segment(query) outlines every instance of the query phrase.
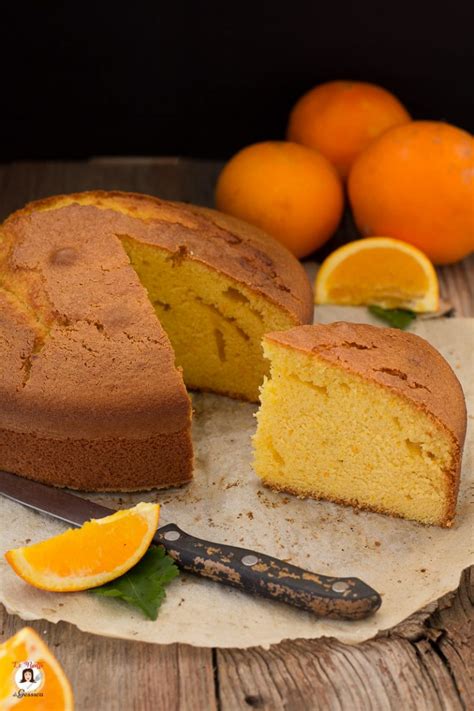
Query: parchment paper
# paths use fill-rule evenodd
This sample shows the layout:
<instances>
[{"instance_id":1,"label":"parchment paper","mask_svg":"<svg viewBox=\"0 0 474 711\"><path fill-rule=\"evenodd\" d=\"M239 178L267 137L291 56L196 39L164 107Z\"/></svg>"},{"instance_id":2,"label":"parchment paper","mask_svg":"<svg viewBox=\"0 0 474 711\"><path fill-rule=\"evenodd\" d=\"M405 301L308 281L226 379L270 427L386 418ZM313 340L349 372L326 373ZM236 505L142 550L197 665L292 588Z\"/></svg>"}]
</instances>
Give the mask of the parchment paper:
<instances>
[{"instance_id":1,"label":"parchment paper","mask_svg":"<svg viewBox=\"0 0 474 711\"><path fill-rule=\"evenodd\" d=\"M474 395L473 374L474 319L441 319L416 323L413 330L430 341L449 360L463 385L469 409L469 424L456 523L452 529L444 530L331 504L276 494L264 488L252 471L250 438L255 428L255 406L208 394L194 394L194 440L196 452L195 481L186 488L135 495L99 495L91 497L112 507L127 507L141 500L158 500L162 505L161 524L173 521L192 534L211 540L257 549L316 572L332 575L361 577L383 595L383 605L376 615L362 622L325 621L284 605L252 597L190 575L183 575L171 584L157 621L150 622L121 602L100 598L88 593L53 594L34 589L17 577L2 558L0 565L0 598L9 611L27 619L65 620L87 632L163 644L178 642L199 646L235 647L266 646L287 639L331 636L350 643L361 642L390 627L457 586L462 570L474 561L472 548L473 514L468 498L473 488L472 456ZM66 526L29 511L0 497L1 552L60 533ZM366 309L318 308L315 319L326 322L334 320L368 321Z\"/></svg>"}]
</instances>

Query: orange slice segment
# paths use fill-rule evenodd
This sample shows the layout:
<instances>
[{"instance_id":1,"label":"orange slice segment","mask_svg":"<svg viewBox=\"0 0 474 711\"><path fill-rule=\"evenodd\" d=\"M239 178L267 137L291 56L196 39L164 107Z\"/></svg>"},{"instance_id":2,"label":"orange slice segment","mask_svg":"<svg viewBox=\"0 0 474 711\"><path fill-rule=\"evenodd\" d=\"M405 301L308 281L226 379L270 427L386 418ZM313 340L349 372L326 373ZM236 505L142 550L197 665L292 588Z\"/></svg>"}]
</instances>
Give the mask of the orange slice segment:
<instances>
[{"instance_id":1,"label":"orange slice segment","mask_svg":"<svg viewBox=\"0 0 474 711\"><path fill-rule=\"evenodd\" d=\"M25 711L30 708L39 711L72 711L74 707L72 690L69 682L61 666L45 644L33 629L25 626L16 634L0 645L0 708L6 710ZM21 682L24 668L31 668L33 682ZM34 696L22 695L23 694L34 694Z\"/></svg>"},{"instance_id":2,"label":"orange slice segment","mask_svg":"<svg viewBox=\"0 0 474 711\"><path fill-rule=\"evenodd\" d=\"M371 237L351 242L334 251L322 264L317 276L315 286L315 303L320 304L329 304L354 305L375 304L385 308L402 308L420 312L436 311L439 306L439 287L436 273L432 264L425 254L415 247L402 241L385 237Z\"/></svg>"},{"instance_id":3,"label":"orange slice segment","mask_svg":"<svg viewBox=\"0 0 474 711\"><path fill-rule=\"evenodd\" d=\"M89 521L78 529L69 529L64 533L36 544L8 551L5 555L8 562L18 575L33 586L44 590L62 592L83 590L99 586L122 575L135 565L144 555L150 544L158 525L160 505L149 503L140 503L133 508L119 511L107 517Z\"/></svg>"}]
</instances>

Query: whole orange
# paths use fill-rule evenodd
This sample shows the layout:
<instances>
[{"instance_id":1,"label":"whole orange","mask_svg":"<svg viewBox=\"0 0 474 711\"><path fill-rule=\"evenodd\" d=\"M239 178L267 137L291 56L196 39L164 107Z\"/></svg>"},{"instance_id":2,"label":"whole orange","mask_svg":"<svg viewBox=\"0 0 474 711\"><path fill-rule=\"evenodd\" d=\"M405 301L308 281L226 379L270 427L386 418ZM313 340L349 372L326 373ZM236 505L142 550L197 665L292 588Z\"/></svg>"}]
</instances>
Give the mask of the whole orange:
<instances>
[{"instance_id":1,"label":"whole orange","mask_svg":"<svg viewBox=\"0 0 474 711\"><path fill-rule=\"evenodd\" d=\"M410 115L394 95L383 88L370 83L351 81L331 81L317 86L301 97L294 107L290 115L287 135L290 140L318 150L331 161L343 178L347 177L351 166L359 153L375 138L389 128L410 121Z\"/></svg>"},{"instance_id":2,"label":"whole orange","mask_svg":"<svg viewBox=\"0 0 474 711\"><path fill-rule=\"evenodd\" d=\"M358 158L351 171L348 185L350 201L358 228L365 236L381 234L408 242L419 248L436 264L448 264L463 258L474 249L474 142L472 136L463 130L442 122L417 121L391 129L371 144Z\"/></svg>"},{"instance_id":3,"label":"whole orange","mask_svg":"<svg viewBox=\"0 0 474 711\"><path fill-rule=\"evenodd\" d=\"M306 256L327 241L337 227L343 211L343 192L340 180L333 166L319 153L303 146L283 141L271 141L251 145L238 152L225 166L218 179L216 190L216 206L220 210L257 226L280 241L297 257Z\"/></svg>"}]
</instances>

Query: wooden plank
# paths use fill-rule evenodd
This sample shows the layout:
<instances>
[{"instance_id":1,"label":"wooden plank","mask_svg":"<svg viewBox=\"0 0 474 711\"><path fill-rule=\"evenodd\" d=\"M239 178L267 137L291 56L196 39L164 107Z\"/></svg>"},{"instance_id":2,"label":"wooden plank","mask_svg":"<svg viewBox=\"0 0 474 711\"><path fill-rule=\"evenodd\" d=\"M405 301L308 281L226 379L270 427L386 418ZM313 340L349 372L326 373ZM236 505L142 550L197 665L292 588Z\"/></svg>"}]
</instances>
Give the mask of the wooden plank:
<instances>
[{"instance_id":1,"label":"wooden plank","mask_svg":"<svg viewBox=\"0 0 474 711\"><path fill-rule=\"evenodd\" d=\"M211 711L218 708L225 711L253 708L290 711L303 709L382 710L387 709L426 710L469 708L474 692L470 675L473 609L473 571L464 574L458 591L417 614L385 635L358 646L344 645L332 639L287 641L268 650L209 650L192 648L184 645L156 646L92 636L66 624L32 623L58 656L73 684L78 708L89 711L166 709ZM49 163L0 166L0 219L29 200L52 194L98 188L133 190L208 205L212 204L213 187L220 167L219 163L171 159L104 159L83 163ZM474 260L473 256L460 264L438 269L443 296L451 301L460 316L474 316ZM2 610L2 639L9 636L26 623ZM350 220L347 215L337 238L340 243L353 237Z\"/></svg>"},{"instance_id":2,"label":"wooden plank","mask_svg":"<svg viewBox=\"0 0 474 711\"><path fill-rule=\"evenodd\" d=\"M219 650L217 655L219 692L222 711L248 711L249 707L274 711L295 709L324 710L378 711L401 708L405 711L427 711L467 709L473 697L474 689L470 678L473 610L474 576L469 571L464 574L459 590L443 599L446 609L440 609L419 628L417 636L409 639L403 635L403 628L393 630L389 634L356 646L345 645L332 639L285 642L266 651L258 648L250 650Z\"/></svg>"},{"instance_id":3,"label":"wooden plank","mask_svg":"<svg viewBox=\"0 0 474 711\"><path fill-rule=\"evenodd\" d=\"M461 316L470 317L474 316L474 254L471 254L469 257L455 264L441 267L437 269L440 282L440 289L441 295L453 305L456 311L456 315Z\"/></svg>"},{"instance_id":4,"label":"wooden plank","mask_svg":"<svg viewBox=\"0 0 474 711\"><path fill-rule=\"evenodd\" d=\"M189 160L150 160L118 162L113 159L96 159L90 162L74 162L66 163L48 162L36 164L23 162L0 167L0 220L4 219L9 213L23 206L26 202L55 194L97 189L120 190L142 192L158 196L164 199L178 200L206 205L213 204L213 189L220 167L220 163Z\"/></svg>"},{"instance_id":5,"label":"wooden plank","mask_svg":"<svg viewBox=\"0 0 474 711\"><path fill-rule=\"evenodd\" d=\"M24 622L15 616L7 615L1 605L1 638L6 639L27 624L37 631L60 661L72 685L77 711L155 711L163 709L171 711L213 711L217 710L212 661L212 650L195 648L185 645L160 646L138 642L130 642L87 634L66 623L51 624L45 621Z\"/></svg>"}]
</instances>

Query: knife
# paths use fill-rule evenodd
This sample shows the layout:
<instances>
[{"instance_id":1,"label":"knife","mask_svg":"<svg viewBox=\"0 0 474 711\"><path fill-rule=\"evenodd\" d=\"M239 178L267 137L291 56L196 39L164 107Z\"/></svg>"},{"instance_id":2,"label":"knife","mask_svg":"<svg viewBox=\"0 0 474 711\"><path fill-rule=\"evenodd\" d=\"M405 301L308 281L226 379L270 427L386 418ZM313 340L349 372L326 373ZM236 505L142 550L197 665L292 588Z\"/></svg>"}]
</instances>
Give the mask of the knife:
<instances>
[{"instance_id":1,"label":"knife","mask_svg":"<svg viewBox=\"0 0 474 711\"><path fill-rule=\"evenodd\" d=\"M208 541L187 534L173 522L158 529L153 539L154 543L163 547L181 569L239 589L245 592L294 606L324 617L351 620L362 619L375 612L381 606L381 597L376 591L356 577L339 578L313 573L256 551ZM11 473L0 471L0 493L12 500L38 512L49 515L74 526L80 526L92 518L100 518L113 514L114 510L59 489L32 481Z\"/></svg>"}]
</instances>

